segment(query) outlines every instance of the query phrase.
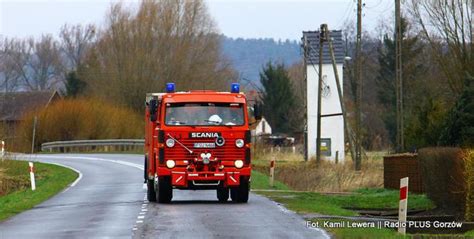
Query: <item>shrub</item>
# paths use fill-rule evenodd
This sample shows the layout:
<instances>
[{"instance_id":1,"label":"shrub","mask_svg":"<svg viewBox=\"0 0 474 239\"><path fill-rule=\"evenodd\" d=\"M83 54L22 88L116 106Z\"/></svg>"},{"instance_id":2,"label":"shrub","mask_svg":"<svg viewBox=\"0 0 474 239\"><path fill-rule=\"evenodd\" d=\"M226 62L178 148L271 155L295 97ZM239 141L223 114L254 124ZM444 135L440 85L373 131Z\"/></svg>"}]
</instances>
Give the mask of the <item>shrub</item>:
<instances>
[{"instance_id":1,"label":"shrub","mask_svg":"<svg viewBox=\"0 0 474 239\"><path fill-rule=\"evenodd\" d=\"M466 191L466 195L465 220L468 221L474 221L474 149L469 149L471 150L466 150L464 156L465 171Z\"/></svg>"},{"instance_id":2,"label":"shrub","mask_svg":"<svg viewBox=\"0 0 474 239\"><path fill-rule=\"evenodd\" d=\"M422 171L423 182L425 191L428 197L434 201L438 208L454 213L457 216L461 216L464 210L465 192L464 165L462 155L463 157L463 151L459 148L440 147L438 148L425 148L420 150L419 153L420 166Z\"/></svg>"},{"instance_id":3,"label":"shrub","mask_svg":"<svg viewBox=\"0 0 474 239\"><path fill-rule=\"evenodd\" d=\"M28 152L31 148L31 143L34 117L37 116L36 138L35 143L35 149L38 150L41 144L45 142L67 140L92 139L109 139L132 138L143 138L143 133L144 125L142 117L137 113L129 109L120 107L114 104L93 99L65 99L57 102L47 108L25 115L18 129L17 141L15 144L17 151Z\"/></svg>"}]
</instances>

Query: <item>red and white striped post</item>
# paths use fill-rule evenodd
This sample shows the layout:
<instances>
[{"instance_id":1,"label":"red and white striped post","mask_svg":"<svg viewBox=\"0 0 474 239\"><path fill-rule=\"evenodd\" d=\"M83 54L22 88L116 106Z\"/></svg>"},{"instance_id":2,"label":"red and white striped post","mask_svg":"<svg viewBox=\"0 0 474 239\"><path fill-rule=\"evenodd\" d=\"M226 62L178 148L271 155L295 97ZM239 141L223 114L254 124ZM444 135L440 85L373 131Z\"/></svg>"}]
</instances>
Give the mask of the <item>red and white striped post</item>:
<instances>
[{"instance_id":1,"label":"red and white striped post","mask_svg":"<svg viewBox=\"0 0 474 239\"><path fill-rule=\"evenodd\" d=\"M270 186L273 187L274 185L274 171L275 163L275 159L273 156L270 163Z\"/></svg>"},{"instance_id":2,"label":"red and white striped post","mask_svg":"<svg viewBox=\"0 0 474 239\"><path fill-rule=\"evenodd\" d=\"M29 162L30 179L31 183L31 187L34 192L36 188L35 182L34 171L34 167L33 162Z\"/></svg>"},{"instance_id":3,"label":"red and white striped post","mask_svg":"<svg viewBox=\"0 0 474 239\"><path fill-rule=\"evenodd\" d=\"M406 234L406 230L407 212L408 191L408 185L409 179L410 178L406 177L400 179L400 191L399 212L399 223L398 232L402 234Z\"/></svg>"},{"instance_id":4,"label":"red and white striped post","mask_svg":"<svg viewBox=\"0 0 474 239\"><path fill-rule=\"evenodd\" d=\"M2 140L1 142L1 146L0 157L2 157L3 158L5 154L5 141Z\"/></svg>"}]
</instances>

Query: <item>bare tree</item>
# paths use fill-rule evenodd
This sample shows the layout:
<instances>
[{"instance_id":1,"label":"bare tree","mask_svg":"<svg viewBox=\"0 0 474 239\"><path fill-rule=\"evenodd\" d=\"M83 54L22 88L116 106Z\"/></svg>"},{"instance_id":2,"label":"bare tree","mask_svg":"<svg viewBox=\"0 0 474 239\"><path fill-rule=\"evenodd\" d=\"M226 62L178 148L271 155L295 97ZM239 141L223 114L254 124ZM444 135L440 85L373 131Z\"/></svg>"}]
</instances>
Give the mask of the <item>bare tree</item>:
<instances>
[{"instance_id":1,"label":"bare tree","mask_svg":"<svg viewBox=\"0 0 474 239\"><path fill-rule=\"evenodd\" d=\"M68 71L73 70L77 70L80 65L82 65L88 51L91 47L95 36L96 30L94 25L85 25L87 26L75 25L71 26L66 24L61 28L59 36L60 36L61 44L60 48L67 58L66 62L66 67Z\"/></svg>"},{"instance_id":2,"label":"bare tree","mask_svg":"<svg viewBox=\"0 0 474 239\"><path fill-rule=\"evenodd\" d=\"M474 74L473 24L472 13L472 8L473 0L458 0L442 1L420 0L411 0L410 4L407 6L407 10L418 25L425 39L432 48L433 55L446 78L451 91L456 95L460 94L464 86L463 81L466 73Z\"/></svg>"},{"instance_id":3,"label":"bare tree","mask_svg":"<svg viewBox=\"0 0 474 239\"><path fill-rule=\"evenodd\" d=\"M0 40L0 87L1 91L6 92L10 92L15 90L18 86L20 74L17 70L14 62L11 55L15 44L15 40L6 38Z\"/></svg>"},{"instance_id":4,"label":"bare tree","mask_svg":"<svg viewBox=\"0 0 474 239\"><path fill-rule=\"evenodd\" d=\"M7 54L9 65L12 71L18 74L18 80L21 88L34 91L52 89L56 88L63 78L62 69L62 64L60 60L59 50L57 42L49 35L43 35L38 41L33 38L23 39L14 39L10 41Z\"/></svg>"},{"instance_id":5,"label":"bare tree","mask_svg":"<svg viewBox=\"0 0 474 239\"><path fill-rule=\"evenodd\" d=\"M203 1L199 0L192 1L182 0L144 0L136 12L124 8L122 4L113 4L107 18L107 25L98 35L98 39L88 58L85 69L81 76L87 82L89 91L93 94L117 100L117 102L141 109L144 94L153 91L162 91L166 82L176 82L180 89L226 89L229 78L233 77L229 62L222 58L219 42L220 40L212 20Z\"/></svg>"}]
</instances>

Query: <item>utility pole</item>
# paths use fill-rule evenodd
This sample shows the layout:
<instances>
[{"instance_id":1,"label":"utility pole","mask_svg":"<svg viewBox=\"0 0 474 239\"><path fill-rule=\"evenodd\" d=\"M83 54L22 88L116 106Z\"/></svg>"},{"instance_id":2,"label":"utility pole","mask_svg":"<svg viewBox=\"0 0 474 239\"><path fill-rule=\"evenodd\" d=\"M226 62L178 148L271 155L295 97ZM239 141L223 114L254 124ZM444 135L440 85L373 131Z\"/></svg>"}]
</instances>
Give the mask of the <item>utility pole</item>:
<instances>
[{"instance_id":1,"label":"utility pole","mask_svg":"<svg viewBox=\"0 0 474 239\"><path fill-rule=\"evenodd\" d=\"M361 60L361 43L362 21L361 17L362 13L362 0L358 0L357 7L357 28L356 51L356 68L355 72L356 82L356 108L356 147L355 170L357 171L361 170L361 97L362 93Z\"/></svg>"},{"instance_id":2,"label":"utility pole","mask_svg":"<svg viewBox=\"0 0 474 239\"><path fill-rule=\"evenodd\" d=\"M341 86L338 73L337 68L332 39L330 35L330 32L326 24L326 29L329 48L332 64L335 77L338 94L341 109L344 123L344 129L345 133L349 140L351 157L354 158L355 154L354 149L354 143L352 138L351 133L349 130L346 111L343 99L342 87ZM336 161L337 159L337 151L336 153Z\"/></svg>"},{"instance_id":3,"label":"utility pole","mask_svg":"<svg viewBox=\"0 0 474 239\"><path fill-rule=\"evenodd\" d=\"M404 152L404 130L403 93L403 88L402 65L402 31L400 7L400 0L395 0L395 31L396 51L395 68L396 102L396 117L397 121L396 144L396 152Z\"/></svg>"},{"instance_id":4,"label":"utility pole","mask_svg":"<svg viewBox=\"0 0 474 239\"><path fill-rule=\"evenodd\" d=\"M321 109L322 101L321 103L322 97L322 72L323 50L323 44L326 38L326 32L325 34L326 24L322 24L320 28L319 37L319 63L318 61L319 66L318 77L318 93L317 120L317 135L316 150L317 162L321 162L321 119L322 119L321 115L322 115Z\"/></svg>"},{"instance_id":5,"label":"utility pole","mask_svg":"<svg viewBox=\"0 0 474 239\"><path fill-rule=\"evenodd\" d=\"M36 134L37 120L37 116L34 117L33 127L32 138L31 153L32 154L34 153L35 143Z\"/></svg>"}]
</instances>

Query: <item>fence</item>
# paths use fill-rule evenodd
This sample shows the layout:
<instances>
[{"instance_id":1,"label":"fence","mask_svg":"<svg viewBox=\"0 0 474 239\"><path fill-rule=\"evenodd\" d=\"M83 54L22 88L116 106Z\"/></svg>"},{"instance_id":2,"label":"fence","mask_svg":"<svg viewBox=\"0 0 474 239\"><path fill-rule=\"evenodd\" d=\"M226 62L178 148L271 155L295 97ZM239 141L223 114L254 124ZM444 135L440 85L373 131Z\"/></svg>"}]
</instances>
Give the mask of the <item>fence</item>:
<instances>
[{"instance_id":1,"label":"fence","mask_svg":"<svg viewBox=\"0 0 474 239\"><path fill-rule=\"evenodd\" d=\"M44 143L40 146L42 151L53 152L85 152L94 151L99 152L134 151L143 151L144 143L144 139L106 139L104 140L84 140L62 141L57 141Z\"/></svg>"}]
</instances>

